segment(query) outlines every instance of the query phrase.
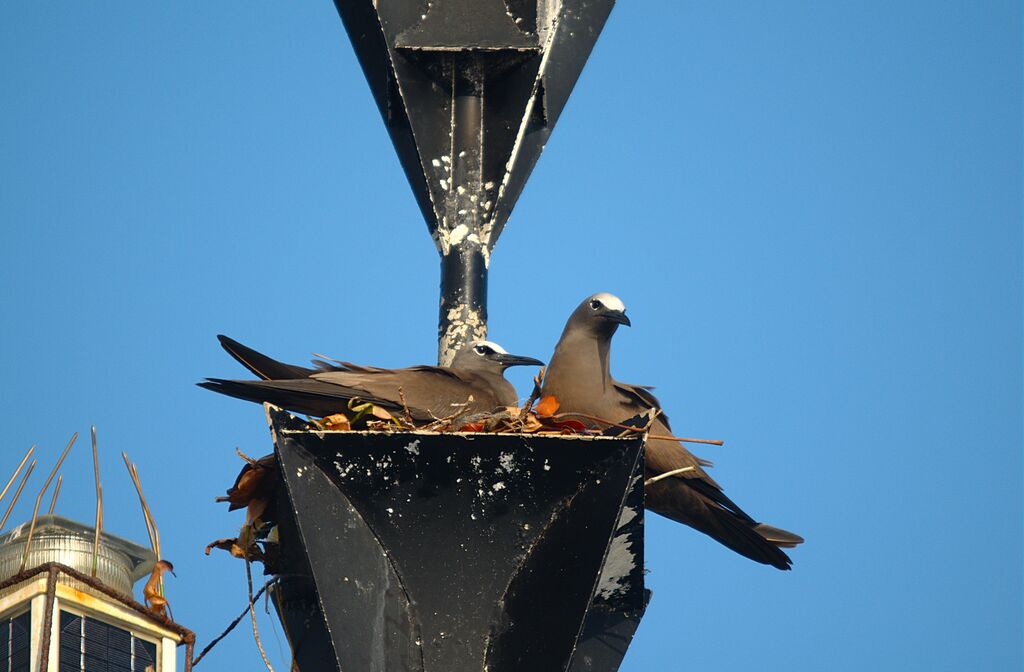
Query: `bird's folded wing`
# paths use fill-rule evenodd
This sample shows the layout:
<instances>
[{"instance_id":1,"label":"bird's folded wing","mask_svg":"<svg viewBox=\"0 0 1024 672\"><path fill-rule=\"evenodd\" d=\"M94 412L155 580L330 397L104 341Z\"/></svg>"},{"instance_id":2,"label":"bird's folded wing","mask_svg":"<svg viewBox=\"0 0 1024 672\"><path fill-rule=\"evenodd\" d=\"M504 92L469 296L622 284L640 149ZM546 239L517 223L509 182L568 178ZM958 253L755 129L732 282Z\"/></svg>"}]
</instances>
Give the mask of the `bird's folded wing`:
<instances>
[{"instance_id":1,"label":"bird's folded wing","mask_svg":"<svg viewBox=\"0 0 1024 672\"><path fill-rule=\"evenodd\" d=\"M394 409L403 409L402 397L414 416L427 418L434 417L443 417L456 411L473 397L475 401L487 403L481 396L481 390L441 367L410 367L412 368L390 370L380 369L372 372L354 371L333 371L314 374L313 380L341 387L353 396Z\"/></svg>"},{"instance_id":2,"label":"bird's folded wing","mask_svg":"<svg viewBox=\"0 0 1024 672\"><path fill-rule=\"evenodd\" d=\"M630 405L639 405L646 408L657 409L661 418L668 424L668 419L659 401L651 391L652 388L645 386L640 386L614 381L614 385L617 391L623 396L626 403Z\"/></svg>"}]
</instances>

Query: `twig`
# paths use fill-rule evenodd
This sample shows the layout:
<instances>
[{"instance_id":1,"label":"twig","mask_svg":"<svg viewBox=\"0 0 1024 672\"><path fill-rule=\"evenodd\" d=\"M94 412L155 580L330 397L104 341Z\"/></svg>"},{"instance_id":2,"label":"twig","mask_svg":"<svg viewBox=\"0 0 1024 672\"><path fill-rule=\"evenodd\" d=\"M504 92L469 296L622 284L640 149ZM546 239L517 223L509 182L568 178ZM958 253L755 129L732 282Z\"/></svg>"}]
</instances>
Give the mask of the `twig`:
<instances>
[{"instance_id":1,"label":"twig","mask_svg":"<svg viewBox=\"0 0 1024 672\"><path fill-rule=\"evenodd\" d=\"M314 352L312 352L313 357L323 360L326 363L333 363L342 367L349 368L352 364L329 356Z\"/></svg>"},{"instance_id":2,"label":"twig","mask_svg":"<svg viewBox=\"0 0 1024 672\"><path fill-rule=\"evenodd\" d=\"M52 497L49 507L47 515L53 515L58 498L61 489L62 483L62 475L58 475L58 478L55 486L55 490Z\"/></svg>"},{"instance_id":3,"label":"twig","mask_svg":"<svg viewBox=\"0 0 1024 672\"><path fill-rule=\"evenodd\" d=\"M293 642L287 626L284 620L281 620L282 629L291 654L291 658L289 668L289 672L299 672L295 656L296 647ZM267 593L266 599L273 599L279 614L283 612L283 605L281 598L280 591L275 591L272 593ZM281 579L279 575L276 579Z\"/></svg>"},{"instance_id":4,"label":"twig","mask_svg":"<svg viewBox=\"0 0 1024 672\"><path fill-rule=\"evenodd\" d=\"M578 417L605 424L614 427L639 433L644 433L648 431L650 422L647 427L640 428L613 422L603 418L575 412L567 412L554 415L553 418L558 419L565 417ZM707 444L720 446L724 445L724 441L672 436L658 435L651 434L648 438L659 440L669 440L690 443Z\"/></svg>"},{"instance_id":5,"label":"twig","mask_svg":"<svg viewBox=\"0 0 1024 672\"><path fill-rule=\"evenodd\" d=\"M264 650L259 636L254 605L254 599L252 584L251 564L249 558L245 557L245 563L249 605L249 609L251 616L254 638L262 658L269 672L273 672L273 668Z\"/></svg>"},{"instance_id":6,"label":"twig","mask_svg":"<svg viewBox=\"0 0 1024 672\"><path fill-rule=\"evenodd\" d=\"M405 396L403 387L399 385L398 390L401 404L403 409L404 417L409 426L414 426L414 422L409 408Z\"/></svg>"},{"instance_id":7,"label":"twig","mask_svg":"<svg viewBox=\"0 0 1024 672\"><path fill-rule=\"evenodd\" d=\"M99 467L98 449L95 425L91 429L92 446L96 494L96 505L94 539L92 561L91 566L92 576L96 578L98 570L98 558L100 538L103 525L103 501Z\"/></svg>"},{"instance_id":8,"label":"twig","mask_svg":"<svg viewBox=\"0 0 1024 672\"><path fill-rule=\"evenodd\" d=\"M245 454L239 447L236 447L236 454L242 459L250 465L253 466L256 464L257 460L254 459Z\"/></svg>"},{"instance_id":9,"label":"twig","mask_svg":"<svg viewBox=\"0 0 1024 672\"><path fill-rule=\"evenodd\" d=\"M436 428L442 427L446 424L450 424L454 420L464 414L465 408L472 400L472 396L470 396L470 400L463 404L452 404L452 406L462 407L461 409L455 411L450 415L439 418L434 415L434 421L420 428L422 431L437 431Z\"/></svg>"},{"instance_id":10,"label":"twig","mask_svg":"<svg viewBox=\"0 0 1024 672\"><path fill-rule=\"evenodd\" d=\"M647 438L657 440L668 440L689 443L704 444L720 446L724 446L724 441L720 440L713 440L693 438L659 435L652 434Z\"/></svg>"},{"instance_id":11,"label":"twig","mask_svg":"<svg viewBox=\"0 0 1024 672\"><path fill-rule=\"evenodd\" d=\"M33 459L25 473L5 514L0 522L0 530L2 530L11 514L13 509L19 498L25 485L36 465L36 460Z\"/></svg>"},{"instance_id":12,"label":"twig","mask_svg":"<svg viewBox=\"0 0 1024 672\"><path fill-rule=\"evenodd\" d=\"M534 408L534 404L541 398L541 383L544 379L544 374L547 368L542 366L541 369L534 378L534 387L526 398L526 402L519 411L519 422L526 421L526 415L530 409Z\"/></svg>"},{"instance_id":13,"label":"twig","mask_svg":"<svg viewBox=\"0 0 1024 672\"><path fill-rule=\"evenodd\" d=\"M45 482L37 497L24 550L20 568L23 572L27 562L38 514L42 499L52 480L61 466L78 436L78 432L75 432Z\"/></svg>"},{"instance_id":14,"label":"twig","mask_svg":"<svg viewBox=\"0 0 1024 672\"><path fill-rule=\"evenodd\" d=\"M250 607L246 607L227 627L221 634L214 639L192 660L191 664L193 668L204 658L207 653L211 650L233 630L250 611ZM252 601L254 602L278 579L272 578L265 583L253 596Z\"/></svg>"},{"instance_id":15,"label":"twig","mask_svg":"<svg viewBox=\"0 0 1024 672\"><path fill-rule=\"evenodd\" d=\"M645 480L644 485L645 487L651 484L666 478L682 473L694 470L693 465L666 472Z\"/></svg>"},{"instance_id":16,"label":"twig","mask_svg":"<svg viewBox=\"0 0 1024 672\"><path fill-rule=\"evenodd\" d=\"M34 451L36 446L32 445L28 450L17 468L11 476L4 488L0 493L0 502L5 497L11 486Z\"/></svg>"}]
</instances>

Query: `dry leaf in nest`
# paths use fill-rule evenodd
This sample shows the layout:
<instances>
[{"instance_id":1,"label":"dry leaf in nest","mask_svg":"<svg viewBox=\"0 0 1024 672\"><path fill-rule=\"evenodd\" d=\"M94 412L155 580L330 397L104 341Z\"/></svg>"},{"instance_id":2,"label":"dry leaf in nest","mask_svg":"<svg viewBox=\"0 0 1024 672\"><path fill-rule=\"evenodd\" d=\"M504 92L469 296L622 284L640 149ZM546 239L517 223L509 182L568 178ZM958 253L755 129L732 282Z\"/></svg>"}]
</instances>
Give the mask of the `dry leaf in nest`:
<instances>
[{"instance_id":1,"label":"dry leaf in nest","mask_svg":"<svg viewBox=\"0 0 1024 672\"><path fill-rule=\"evenodd\" d=\"M356 414L350 420L352 425L361 420L370 420L371 418L391 422L401 427L401 423L388 411L370 402L361 402L356 397L349 400L349 409Z\"/></svg>"},{"instance_id":2,"label":"dry leaf in nest","mask_svg":"<svg viewBox=\"0 0 1024 672\"><path fill-rule=\"evenodd\" d=\"M227 496L215 498L219 502L230 502L229 510L234 510L247 506L253 498L267 499L272 492L275 484L276 471L277 465L275 456L271 454L255 460L246 457L239 450L239 455L246 459L246 464L239 473L233 486L227 490Z\"/></svg>"},{"instance_id":3,"label":"dry leaf in nest","mask_svg":"<svg viewBox=\"0 0 1024 672\"><path fill-rule=\"evenodd\" d=\"M588 428L585 424L578 420L571 419L567 420L559 420L552 418L551 422L562 434L575 434L586 433Z\"/></svg>"},{"instance_id":4,"label":"dry leaf in nest","mask_svg":"<svg viewBox=\"0 0 1024 672\"><path fill-rule=\"evenodd\" d=\"M160 593L160 583L162 577L165 572L170 571L174 576L173 566L168 560L159 560L154 566L153 570L143 589L144 602L151 612L163 618L167 618L167 607L168 603L165 597Z\"/></svg>"},{"instance_id":5,"label":"dry leaf in nest","mask_svg":"<svg viewBox=\"0 0 1024 672\"><path fill-rule=\"evenodd\" d=\"M260 531L265 525L263 517L268 505L268 499L253 499L248 502L245 522L241 527L237 539L233 540L241 554L233 548L228 549L234 557L247 557L251 559L260 559L262 554L256 542Z\"/></svg>"},{"instance_id":6,"label":"dry leaf in nest","mask_svg":"<svg viewBox=\"0 0 1024 672\"><path fill-rule=\"evenodd\" d=\"M522 432L527 433L536 433L545 427L537 417L537 416L531 413L523 420Z\"/></svg>"},{"instance_id":7,"label":"dry leaf in nest","mask_svg":"<svg viewBox=\"0 0 1024 672\"><path fill-rule=\"evenodd\" d=\"M560 405L555 396L551 395L548 395L541 398L540 400L534 408L535 413L540 417L545 418L553 416L558 410Z\"/></svg>"},{"instance_id":8,"label":"dry leaf in nest","mask_svg":"<svg viewBox=\"0 0 1024 672\"><path fill-rule=\"evenodd\" d=\"M254 543L246 549L242 544L244 540L236 538L224 538L215 540L205 547L204 552L208 557L213 549L223 550L229 552L231 556L240 559L248 559L252 561L264 561L264 553L260 546Z\"/></svg>"},{"instance_id":9,"label":"dry leaf in nest","mask_svg":"<svg viewBox=\"0 0 1024 672\"><path fill-rule=\"evenodd\" d=\"M257 529L254 525L247 523L241 527L236 543L247 557L253 557L258 550L256 543L257 535L256 536Z\"/></svg>"},{"instance_id":10,"label":"dry leaf in nest","mask_svg":"<svg viewBox=\"0 0 1024 672\"><path fill-rule=\"evenodd\" d=\"M262 517L268 505L268 499L259 499L255 498L248 501L246 523L257 527L261 527L263 523Z\"/></svg>"},{"instance_id":11,"label":"dry leaf in nest","mask_svg":"<svg viewBox=\"0 0 1024 672\"><path fill-rule=\"evenodd\" d=\"M333 431L347 431L351 429L351 423L346 415L338 413L323 418L316 423L324 430Z\"/></svg>"},{"instance_id":12,"label":"dry leaf in nest","mask_svg":"<svg viewBox=\"0 0 1024 672\"><path fill-rule=\"evenodd\" d=\"M245 558L246 554L242 547L238 545L238 540L233 538L218 539L212 542L205 547L204 552L209 557L211 550L215 549L228 551L233 557L240 558Z\"/></svg>"}]
</instances>

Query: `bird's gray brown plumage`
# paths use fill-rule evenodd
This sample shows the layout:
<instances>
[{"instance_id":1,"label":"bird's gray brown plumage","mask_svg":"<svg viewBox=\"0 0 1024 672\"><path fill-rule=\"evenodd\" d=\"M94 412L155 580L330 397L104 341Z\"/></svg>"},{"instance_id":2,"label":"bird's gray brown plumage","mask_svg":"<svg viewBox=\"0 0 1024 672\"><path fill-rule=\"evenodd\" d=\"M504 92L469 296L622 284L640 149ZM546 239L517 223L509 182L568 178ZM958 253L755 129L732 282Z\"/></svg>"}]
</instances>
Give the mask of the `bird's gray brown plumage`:
<instances>
[{"instance_id":1,"label":"bird's gray brown plumage","mask_svg":"<svg viewBox=\"0 0 1024 672\"><path fill-rule=\"evenodd\" d=\"M451 367L419 366L396 369L361 366L345 362L329 363L317 361L315 369L281 363L224 336L218 336L225 350L262 380L251 381L210 378L198 385L229 396L259 403L267 402L295 412L321 417L346 410L349 401L354 397L397 413L405 413L406 407L415 420L428 421L457 412L468 414L489 412L500 406L516 405L518 399L515 389L502 375L506 368L517 365L543 365L539 360L509 354L492 342L480 341L469 344L458 353Z\"/></svg>"},{"instance_id":2,"label":"bird's gray brown plumage","mask_svg":"<svg viewBox=\"0 0 1024 672\"><path fill-rule=\"evenodd\" d=\"M695 528L750 559L782 569L789 569L792 561L780 548L792 547L804 541L800 536L755 521L730 499L703 468L710 464L696 457L677 441L657 438L673 436L668 419L656 397L645 387L626 384L613 380L610 370L610 346L612 337L620 324L630 325L622 301L610 294L597 294L586 299L572 314L555 349L542 384L542 396L553 395L559 403L559 413L577 413L619 423L638 415L656 413L645 449L645 472L648 479L674 470L687 469L649 484L645 487L646 508Z\"/></svg>"}]
</instances>

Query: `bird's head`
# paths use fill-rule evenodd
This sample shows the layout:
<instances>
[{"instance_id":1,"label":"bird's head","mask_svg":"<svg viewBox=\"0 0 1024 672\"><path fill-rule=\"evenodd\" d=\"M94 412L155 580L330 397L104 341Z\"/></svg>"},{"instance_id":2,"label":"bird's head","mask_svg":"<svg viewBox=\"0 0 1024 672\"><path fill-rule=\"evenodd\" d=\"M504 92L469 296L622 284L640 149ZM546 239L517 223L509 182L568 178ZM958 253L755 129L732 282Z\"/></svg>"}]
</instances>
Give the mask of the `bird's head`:
<instances>
[{"instance_id":1,"label":"bird's head","mask_svg":"<svg viewBox=\"0 0 1024 672\"><path fill-rule=\"evenodd\" d=\"M479 340L469 343L457 352L452 363L452 368L469 371L496 373L500 375L509 367L522 365L543 366L544 362L530 357L514 355L509 353L499 345L493 342L484 340Z\"/></svg>"},{"instance_id":2,"label":"bird's head","mask_svg":"<svg viewBox=\"0 0 1024 672\"><path fill-rule=\"evenodd\" d=\"M622 300L610 293L597 293L587 298L579 305L570 318L569 323L576 329L583 329L597 336L609 337L615 332L619 325L631 326L631 322L626 315L626 308Z\"/></svg>"}]
</instances>

